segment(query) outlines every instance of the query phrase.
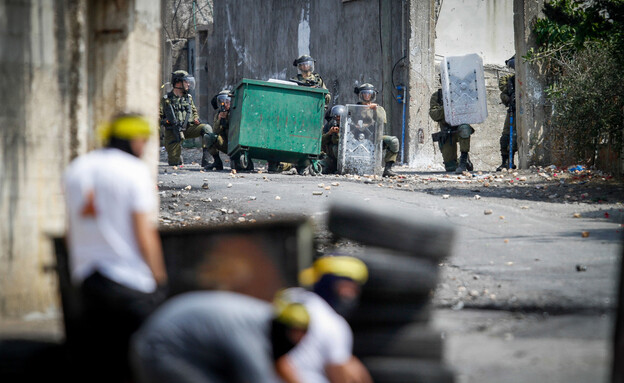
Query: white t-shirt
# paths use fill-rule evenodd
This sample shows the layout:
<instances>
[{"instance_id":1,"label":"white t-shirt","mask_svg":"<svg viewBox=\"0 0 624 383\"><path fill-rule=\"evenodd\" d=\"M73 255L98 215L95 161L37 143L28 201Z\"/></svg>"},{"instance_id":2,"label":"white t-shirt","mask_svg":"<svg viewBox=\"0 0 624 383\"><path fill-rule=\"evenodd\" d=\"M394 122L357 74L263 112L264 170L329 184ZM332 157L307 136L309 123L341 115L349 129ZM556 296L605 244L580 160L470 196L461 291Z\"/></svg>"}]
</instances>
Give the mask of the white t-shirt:
<instances>
[{"instance_id":1,"label":"white t-shirt","mask_svg":"<svg viewBox=\"0 0 624 383\"><path fill-rule=\"evenodd\" d=\"M301 288L288 288L286 292L288 299L303 304L307 309L310 316L310 321L307 333L298 345L293 348L287 355L301 380L306 383L329 382L325 373L325 366L332 364L345 364L352 356L352 350L353 336L351 328L343 317L336 313L334 309L322 298L315 293Z\"/></svg>"},{"instance_id":2,"label":"white t-shirt","mask_svg":"<svg viewBox=\"0 0 624 383\"><path fill-rule=\"evenodd\" d=\"M64 176L66 201L69 221L69 241L70 263L72 278L76 283L80 283L94 272L98 271L110 279L127 287L148 293L155 291L156 283L152 273L141 254L136 239L132 218L133 212L149 212L156 208L155 186L150 177L148 169L139 158L117 149L107 148L91 152L74 160L67 169Z\"/></svg>"}]
</instances>

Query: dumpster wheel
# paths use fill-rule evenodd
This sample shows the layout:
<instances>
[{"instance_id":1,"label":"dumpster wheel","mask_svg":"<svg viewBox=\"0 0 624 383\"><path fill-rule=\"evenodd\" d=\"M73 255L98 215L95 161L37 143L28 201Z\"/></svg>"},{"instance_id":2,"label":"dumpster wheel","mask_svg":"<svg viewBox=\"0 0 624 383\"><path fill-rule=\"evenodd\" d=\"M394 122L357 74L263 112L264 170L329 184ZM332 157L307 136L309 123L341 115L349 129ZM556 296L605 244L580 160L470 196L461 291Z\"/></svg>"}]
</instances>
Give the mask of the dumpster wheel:
<instances>
[{"instance_id":1,"label":"dumpster wheel","mask_svg":"<svg viewBox=\"0 0 624 383\"><path fill-rule=\"evenodd\" d=\"M241 153L238 159L239 165L242 170L252 171L254 169L253 162L249 156L250 155L246 152L242 152L244 153Z\"/></svg>"},{"instance_id":2,"label":"dumpster wheel","mask_svg":"<svg viewBox=\"0 0 624 383\"><path fill-rule=\"evenodd\" d=\"M314 176L321 175L322 173L322 166L320 162L315 160L309 165L309 170L310 174Z\"/></svg>"}]
</instances>

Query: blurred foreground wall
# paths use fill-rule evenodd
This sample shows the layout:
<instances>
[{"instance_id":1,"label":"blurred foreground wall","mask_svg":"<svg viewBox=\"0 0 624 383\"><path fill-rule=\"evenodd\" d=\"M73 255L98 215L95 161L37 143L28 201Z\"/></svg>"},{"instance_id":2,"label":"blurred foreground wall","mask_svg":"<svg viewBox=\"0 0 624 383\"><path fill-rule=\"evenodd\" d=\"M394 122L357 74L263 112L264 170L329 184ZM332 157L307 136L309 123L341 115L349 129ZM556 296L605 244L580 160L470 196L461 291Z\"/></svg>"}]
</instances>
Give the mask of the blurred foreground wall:
<instances>
[{"instance_id":1,"label":"blurred foreground wall","mask_svg":"<svg viewBox=\"0 0 624 383\"><path fill-rule=\"evenodd\" d=\"M53 263L53 249L47 235L64 231L64 208L61 175L70 160L96 146L95 126L121 111L137 111L150 117L156 127L158 108L160 65L160 2L147 0L10 0L2 0L0 4L0 82L5 87L0 97L0 191L0 317L21 317L34 312L55 313L58 306L55 274L43 271L45 267ZM157 143L153 140L145 160L157 166Z\"/></svg>"}]
</instances>

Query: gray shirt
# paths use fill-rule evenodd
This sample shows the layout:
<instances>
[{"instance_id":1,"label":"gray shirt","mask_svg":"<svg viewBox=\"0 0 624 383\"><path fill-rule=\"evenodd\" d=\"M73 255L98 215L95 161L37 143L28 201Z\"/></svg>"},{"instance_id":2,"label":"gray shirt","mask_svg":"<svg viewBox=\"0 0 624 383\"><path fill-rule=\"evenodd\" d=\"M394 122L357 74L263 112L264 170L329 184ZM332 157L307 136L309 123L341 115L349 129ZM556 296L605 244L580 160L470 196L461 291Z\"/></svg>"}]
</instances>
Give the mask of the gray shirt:
<instances>
[{"instance_id":1,"label":"gray shirt","mask_svg":"<svg viewBox=\"0 0 624 383\"><path fill-rule=\"evenodd\" d=\"M269 303L241 294L230 292L203 291L182 294L169 300L154 313L134 336L132 342L131 360L141 383L166 382L279 382L275 372L270 338L271 322L274 315L273 306Z\"/></svg>"}]
</instances>

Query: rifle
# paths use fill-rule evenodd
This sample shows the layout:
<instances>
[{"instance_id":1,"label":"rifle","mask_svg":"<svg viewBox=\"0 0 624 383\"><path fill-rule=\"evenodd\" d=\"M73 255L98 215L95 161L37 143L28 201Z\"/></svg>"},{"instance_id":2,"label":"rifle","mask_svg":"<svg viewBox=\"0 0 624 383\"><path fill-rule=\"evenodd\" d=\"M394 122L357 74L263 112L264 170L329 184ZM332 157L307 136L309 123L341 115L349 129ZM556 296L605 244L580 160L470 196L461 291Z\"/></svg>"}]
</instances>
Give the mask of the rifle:
<instances>
[{"instance_id":1,"label":"rifle","mask_svg":"<svg viewBox=\"0 0 624 383\"><path fill-rule=\"evenodd\" d=\"M438 132L432 134L432 141L435 142L439 142L439 146L445 145L444 144L451 135L457 131L457 127L453 127L448 124L444 123L442 129Z\"/></svg>"},{"instance_id":2,"label":"rifle","mask_svg":"<svg viewBox=\"0 0 624 383\"><path fill-rule=\"evenodd\" d=\"M180 142L185 139L184 132L188 126L188 115L189 117L191 112L190 103L187 107L187 118L183 121L179 121L176 116L175 112L170 102L167 102L168 108L164 109L166 119L163 124L167 130L171 130L174 136L175 140L174 142Z\"/></svg>"},{"instance_id":3,"label":"rifle","mask_svg":"<svg viewBox=\"0 0 624 383\"><path fill-rule=\"evenodd\" d=\"M295 78L291 78L290 81L294 82L301 86L312 87L318 87L318 84L314 81L310 79L301 81Z\"/></svg>"}]
</instances>

